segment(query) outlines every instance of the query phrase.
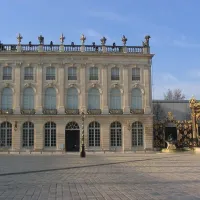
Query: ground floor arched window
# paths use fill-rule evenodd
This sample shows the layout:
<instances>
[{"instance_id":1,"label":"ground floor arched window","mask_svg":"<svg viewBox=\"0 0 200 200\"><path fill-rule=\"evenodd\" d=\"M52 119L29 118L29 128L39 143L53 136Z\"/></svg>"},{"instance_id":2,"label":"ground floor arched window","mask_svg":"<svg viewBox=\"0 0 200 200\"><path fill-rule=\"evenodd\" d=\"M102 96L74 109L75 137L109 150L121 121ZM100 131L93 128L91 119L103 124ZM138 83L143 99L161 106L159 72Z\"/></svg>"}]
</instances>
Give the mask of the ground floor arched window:
<instances>
[{"instance_id":1,"label":"ground floor arched window","mask_svg":"<svg viewBox=\"0 0 200 200\"><path fill-rule=\"evenodd\" d=\"M33 147L34 145L34 124L31 122L25 122L23 125L23 147L29 148L27 147Z\"/></svg>"},{"instance_id":2,"label":"ground floor arched window","mask_svg":"<svg viewBox=\"0 0 200 200\"><path fill-rule=\"evenodd\" d=\"M47 122L45 125L45 147L56 147L56 124L53 122Z\"/></svg>"},{"instance_id":3,"label":"ground floor arched window","mask_svg":"<svg viewBox=\"0 0 200 200\"><path fill-rule=\"evenodd\" d=\"M90 123L88 128L89 130L89 146L93 147L95 146L97 147L98 146L99 148L100 144L100 123L99 123L95 121Z\"/></svg>"},{"instance_id":4,"label":"ground floor arched window","mask_svg":"<svg viewBox=\"0 0 200 200\"><path fill-rule=\"evenodd\" d=\"M0 146L3 147L11 147L12 145L12 124L9 122L3 122L0 127Z\"/></svg>"},{"instance_id":5,"label":"ground floor arched window","mask_svg":"<svg viewBox=\"0 0 200 200\"><path fill-rule=\"evenodd\" d=\"M143 146L143 127L142 123L137 121L138 122L134 122L132 125L132 146L134 147L139 146Z\"/></svg>"},{"instance_id":6,"label":"ground floor arched window","mask_svg":"<svg viewBox=\"0 0 200 200\"><path fill-rule=\"evenodd\" d=\"M121 147L122 145L122 132L121 123L116 121L116 122L111 123L110 130L110 136L111 146L114 147Z\"/></svg>"}]
</instances>

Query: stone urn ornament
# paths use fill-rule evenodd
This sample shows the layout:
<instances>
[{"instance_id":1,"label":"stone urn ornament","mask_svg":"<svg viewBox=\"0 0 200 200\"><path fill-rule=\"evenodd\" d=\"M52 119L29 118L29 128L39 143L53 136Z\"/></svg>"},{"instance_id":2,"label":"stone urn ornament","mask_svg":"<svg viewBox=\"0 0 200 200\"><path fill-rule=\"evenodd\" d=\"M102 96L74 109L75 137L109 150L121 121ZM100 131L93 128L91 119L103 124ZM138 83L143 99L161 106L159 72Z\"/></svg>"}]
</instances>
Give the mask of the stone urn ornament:
<instances>
[{"instance_id":1,"label":"stone urn ornament","mask_svg":"<svg viewBox=\"0 0 200 200\"><path fill-rule=\"evenodd\" d=\"M84 35L85 34L82 34L80 40L81 40L81 44L84 45L86 38Z\"/></svg>"},{"instance_id":2,"label":"stone urn ornament","mask_svg":"<svg viewBox=\"0 0 200 200\"><path fill-rule=\"evenodd\" d=\"M108 40L104 37L100 39L102 45L104 46L106 44L106 40Z\"/></svg>"},{"instance_id":3,"label":"stone urn ornament","mask_svg":"<svg viewBox=\"0 0 200 200\"><path fill-rule=\"evenodd\" d=\"M38 38L39 42L40 45L44 44L44 38L41 34Z\"/></svg>"}]
</instances>

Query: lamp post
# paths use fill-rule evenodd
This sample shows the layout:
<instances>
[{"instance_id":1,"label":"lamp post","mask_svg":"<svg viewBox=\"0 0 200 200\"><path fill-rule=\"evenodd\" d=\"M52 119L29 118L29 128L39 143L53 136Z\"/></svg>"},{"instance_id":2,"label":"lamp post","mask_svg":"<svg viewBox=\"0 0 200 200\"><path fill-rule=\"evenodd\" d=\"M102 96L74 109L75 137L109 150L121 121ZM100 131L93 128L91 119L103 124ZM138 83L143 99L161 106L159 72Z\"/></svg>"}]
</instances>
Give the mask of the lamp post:
<instances>
[{"instance_id":1,"label":"lamp post","mask_svg":"<svg viewBox=\"0 0 200 200\"><path fill-rule=\"evenodd\" d=\"M82 126L82 128L81 133L82 131L81 136L81 148L80 157L83 157L81 158L86 157L85 147L84 140L84 124L85 114L83 111L81 114Z\"/></svg>"}]
</instances>

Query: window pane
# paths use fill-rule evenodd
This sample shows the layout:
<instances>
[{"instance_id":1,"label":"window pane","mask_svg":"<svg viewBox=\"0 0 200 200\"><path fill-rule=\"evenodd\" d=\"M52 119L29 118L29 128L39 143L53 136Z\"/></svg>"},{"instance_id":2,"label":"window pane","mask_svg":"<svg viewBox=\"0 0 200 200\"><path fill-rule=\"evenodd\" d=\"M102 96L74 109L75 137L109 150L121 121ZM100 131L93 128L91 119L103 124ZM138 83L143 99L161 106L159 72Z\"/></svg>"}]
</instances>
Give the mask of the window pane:
<instances>
[{"instance_id":1,"label":"window pane","mask_svg":"<svg viewBox=\"0 0 200 200\"><path fill-rule=\"evenodd\" d=\"M88 93L88 109L100 109L100 94L98 89L96 88L91 88Z\"/></svg>"},{"instance_id":2,"label":"window pane","mask_svg":"<svg viewBox=\"0 0 200 200\"><path fill-rule=\"evenodd\" d=\"M96 67L91 67L89 70L89 80L98 80L98 68Z\"/></svg>"},{"instance_id":3,"label":"window pane","mask_svg":"<svg viewBox=\"0 0 200 200\"><path fill-rule=\"evenodd\" d=\"M24 80L33 80L33 68L31 67L26 67L25 70L24 76Z\"/></svg>"},{"instance_id":4,"label":"window pane","mask_svg":"<svg viewBox=\"0 0 200 200\"><path fill-rule=\"evenodd\" d=\"M132 89L132 97L131 102L132 100L132 108L135 109L142 109L142 97L141 90L137 88L133 88L135 89Z\"/></svg>"},{"instance_id":5,"label":"window pane","mask_svg":"<svg viewBox=\"0 0 200 200\"><path fill-rule=\"evenodd\" d=\"M68 109L78 109L78 92L76 88L69 88L67 91L67 95L66 100L67 100L66 104Z\"/></svg>"},{"instance_id":6,"label":"window pane","mask_svg":"<svg viewBox=\"0 0 200 200\"><path fill-rule=\"evenodd\" d=\"M119 89L115 88L111 90L110 97L110 109L121 109L121 93Z\"/></svg>"},{"instance_id":7,"label":"window pane","mask_svg":"<svg viewBox=\"0 0 200 200\"><path fill-rule=\"evenodd\" d=\"M75 67L69 67L68 70L68 80L77 80L77 68Z\"/></svg>"},{"instance_id":8,"label":"window pane","mask_svg":"<svg viewBox=\"0 0 200 200\"><path fill-rule=\"evenodd\" d=\"M111 80L119 80L119 68L115 67L111 69Z\"/></svg>"},{"instance_id":9,"label":"window pane","mask_svg":"<svg viewBox=\"0 0 200 200\"><path fill-rule=\"evenodd\" d=\"M10 67L4 67L3 70L3 80L12 80L12 68Z\"/></svg>"},{"instance_id":10,"label":"window pane","mask_svg":"<svg viewBox=\"0 0 200 200\"><path fill-rule=\"evenodd\" d=\"M55 80L55 67L47 67L46 70L46 80Z\"/></svg>"},{"instance_id":11,"label":"window pane","mask_svg":"<svg viewBox=\"0 0 200 200\"><path fill-rule=\"evenodd\" d=\"M2 93L1 102L2 106L0 107L3 109L12 109L12 107L13 97L11 88L4 88Z\"/></svg>"},{"instance_id":12,"label":"window pane","mask_svg":"<svg viewBox=\"0 0 200 200\"><path fill-rule=\"evenodd\" d=\"M53 88L47 88L45 94L45 108L48 109L56 109L56 90Z\"/></svg>"},{"instance_id":13,"label":"window pane","mask_svg":"<svg viewBox=\"0 0 200 200\"><path fill-rule=\"evenodd\" d=\"M138 80L139 82L140 78L140 69L138 68L133 68L132 71L132 80Z\"/></svg>"}]
</instances>

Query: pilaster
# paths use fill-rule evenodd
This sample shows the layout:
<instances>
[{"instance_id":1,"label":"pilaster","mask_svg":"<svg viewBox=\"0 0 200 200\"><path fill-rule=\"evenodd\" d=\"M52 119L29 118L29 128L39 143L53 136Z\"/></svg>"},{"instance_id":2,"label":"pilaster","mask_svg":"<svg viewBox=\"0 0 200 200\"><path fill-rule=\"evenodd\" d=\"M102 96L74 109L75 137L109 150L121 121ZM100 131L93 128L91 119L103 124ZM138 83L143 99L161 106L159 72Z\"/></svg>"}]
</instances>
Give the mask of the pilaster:
<instances>
[{"instance_id":1,"label":"pilaster","mask_svg":"<svg viewBox=\"0 0 200 200\"><path fill-rule=\"evenodd\" d=\"M43 150L44 146L44 129L43 125L44 127L43 121L38 121L40 120L36 121L34 125L35 125L34 138L34 149L35 151L39 151Z\"/></svg>"},{"instance_id":2,"label":"pilaster","mask_svg":"<svg viewBox=\"0 0 200 200\"><path fill-rule=\"evenodd\" d=\"M21 125L18 121L13 121L12 124L12 150L17 151L19 151L20 150L22 145L21 144L21 133L20 129Z\"/></svg>"},{"instance_id":3,"label":"pilaster","mask_svg":"<svg viewBox=\"0 0 200 200\"><path fill-rule=\"evenodd\" d=\"M151 74L150 69L150 67L149 66L145 66L144 69L144 78L145 94L145 101L144 110L145 114L150 114L151 112L151 103L150 105L151 98L151 93L150 95L151 87L150 72Z\"/></svg>"},{"instance_id":4,"label":"pilaster","mask_svg":"<svg viewBox=\"0 0 200 200\"><path fill-rule=\"evenodd\" d=\"M102 99L103 105L103 109L102 113L104 114L108 114L108 65L104 65L102 69L103 69L102 84L103 82L102 86L103 84L102 92L103 90L103 95Z\"/></svg>"},{"instance_id":5,"label":"pilaster","mask_svg":"<svg viewBox=\"0 0 200 200\"><path fill-rule=\"evenodd\" d=\"M63 64L62 63L59 67L59 80L58 78L59 82L59 95L60 99L59 97L60 103L59 101L59 106L58 110L59 114L64 114L65 110L64 105L64 101L65 93L64 88L65 80L64 82L65 74L65 69Z\"/></svg>"},{"instance_id":6,"label":"pilaster","mask_svg":"<svg viewBox=\"0 0 200 200\"><path fill-rule=\"evenodd\" d=\"M15 72L15 96L14 94L15 98L15 114L20 114L20 110L21 96L21 89L20 91L21 83L21 76L20 71L22 63L16 63Z\"/></svg>"},{"instance_id":7,"label":"pilaster","mask_svg":"<svg viewBox=\"0 0 200 200\"><path fill-rule=\"evenodd\" d=\"M56 123L57 125L57 143L56 147L57 145L57 150L65 150L65 145L66 145L65 142L65 125L67 124L63 123L63 119L62 121ZM63 147L64 149L60 148Z\"/></svg>"},{"instance_id":8,"label":"pilaster","mask_svg":"<svg viewBox=\"0 0 200 200\"><path fill-rule=\"evenodd\" d=\"M43 70L42 66L43 68L43 63L38 63L37 72L37 92L36 107L36 113L38 114L42 114L42 109L43 103L42 105L43 98L43 94L42 96L43 92Z\"/></svg>"},{"instance_id":9,"label":"pilaster","mask_svg":"<svg viewBox=\"0 0 200 200\"><path fill-rule=\"evenodd\" d=\"M128 72L129 68L128 65L124 65L126 66L123 66L123 75L124 91L124 96L123 100L124 104L124 114L130 114L130 108L129 97L130 99L129 94L129 70Z\"/></svg>"},{"instance_id":10,"label":"pilaster","mask_svg":"<svg viewBox=\"0 0 200 200\"><path fill-rule=\"evenodd\" d=\"M82 64L81 66L80 75L80 80L81 94L80 96L81 100L80 98L81 103L80 108L81 110L86 111L86 64Z\"/></svg>"}]
</instances>

